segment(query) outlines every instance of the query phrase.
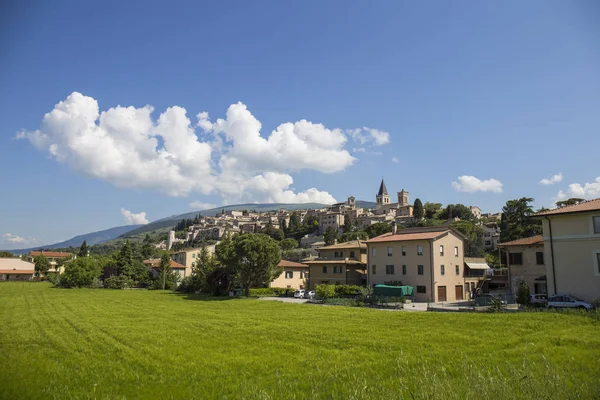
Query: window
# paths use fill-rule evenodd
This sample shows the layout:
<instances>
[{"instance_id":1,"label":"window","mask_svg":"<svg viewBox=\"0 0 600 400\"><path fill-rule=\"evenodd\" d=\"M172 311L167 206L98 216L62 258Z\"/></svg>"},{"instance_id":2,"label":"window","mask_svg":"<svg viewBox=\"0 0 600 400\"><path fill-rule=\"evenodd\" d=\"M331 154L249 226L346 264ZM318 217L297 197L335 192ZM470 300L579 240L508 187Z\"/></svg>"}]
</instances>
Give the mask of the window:
<instances>
[{"instance_id":1,"label":"window","mask_svg":"<svg viewBox=\"0 0 600 400\"><path fill-rule=\"evenodd\" d=\"M293 279L293 271L285 271L285 279Z\"/></svg>"},{"instance_id":2,"label":"window","mask_svg":"<svg viewBox=\"0 0 600 400\"><path fill-rule=\"evenodd\" d=\"M323 266L322 268L322 272L323 274L327 274L327 266Z\"/></svg>"},{"instance_id":3,"label":"window","mask_svg":"<svg viewBox=\"0 0 600 400\"><path fill-rule=\"evenodd\" d=\"M386 275L393 275L394 273L394 265L386 265Z\"/></svg>"},{"instance_id":4,"label":"window","mask_svg":"<svg viewBox=\"0 0 600 400\"><path fill-rule=\"evenodd\" d=\"M416 289L417 289L417 293L426 293L426 286L417 286Z\"/></svg>"},{"instance_id":5,"label":"window","mask_svg":"<svg viewBox=\"0 0 600 400\"><path fill-rule=\"evenodd\" d=\"M485 240L485 246L490 246L491 245L491 241L487 240Z\"/></svg>"},{"instance_id":6,"label":"window","mask_svg":"<svg viewBox=\"0 0 600 400\"><path fill-rule=\"evenodd\" d=\"M406 269L407 271L406 266L407 265L402 265L402 274L405 275L406 275Z\"/></svg>"},{"instance_id":7,"label":"window","mask_svg":"<svg viewBox=\"0 0 600 400\"><path fill-rule=\"evenodd\" d=\"M454 254L457 258L459 255L459 250L458 246L455 246L454 249Z\"/></svg>"},{"instance_id":8,"label":"window","mask_svg":"<svg viewBox=\"0 0 600 400\"><path fill-rule=\"evenodd\" d=\"M402 256L406 256L406 252L407 252L406 246L402 246Z\"/></svg>"},{"instance_id":9,"label":"window","mask_svg":"<svg viewBox=\"0 0 600 400\"><path fill-rule=\"evenodd\" d=\"M517 265L522 265L522 253L510 253L509 256L509 260L510 264Z\"/></svg>"},{"instance_id":10,"label":"window","mask_svg":"<svg viewBox=\"0 0 600 400\"><path fill-rule=\"evenodd\" d=\"M423 265L418 265L418 275L424 275L424 269Z\"/></svg>"},{"instance_id":11,"label":"window","mask_svg":"<svg viewBox=\"0 0 600 400\"><path fill-rule=\"evenodd\" d=\"M417 248L417 255L423 255L423 247L422 245L418 245Z\"/></svg>"},{"instance_id":12,"label":"window","mask_svg":"<svg viewBox=\"0 0 600 400\"><path fill-rule=\"evenodd\" d=\"M355 253L354 251L350 251L350 255L348 256L352 259L355 258Z\"/></svg>"},{"instance_id":13,"label":"window","mask_svg":"<svg viewBox=\"0 0 600 400\"><path fill-rule=\"evenodd\" d=\"M600 216L596 216L594 217L593 218L593 223L594 233L599 234L600 234Z\"/></svg>"},{"instance_id":14,"label":"window","mask_svg":"<svg viewBox=\"0 0 600 400\"><path fill-rule=\"evenodd\" d=\"M455 267L455 273L456 275L460 275L460 268L457 264Z\"/></svg>"},{"instance_id":15,"label":"window","mask_svg":"<svg viewBox=\"0 0 600 400\"><path fill-rule=\"evenodd\" d=\"M542 252L536 252L536 261L537 265L544 265L544 253Z\"/></svg>"},{"instance_id":16,"label":"window","mask_svg":"<svg viewBox=\"0 0 600 400\"><path fill-rule=\"evenodd\" d=\"M445 274L445 265L441 265L440 270L442 276L446 275Z\"/></svg>"},{"instance_id":17,"label":"window","mask_svg":"<svg viewBox=\"0 0 600 400\"><path fill-rule=\"evenodd\" d=\"M388 256L392 256L392 247L388 246L387 249L387 254Z\"/></svg>"},{"instance_id":18,"label":"window","mask_svg":"<svg viewBox=\"0 0 600 400\"><path fill-rule=\"evenodd\" d=\"M196 254L192 254L192 258L195 258L196 256Z\"/></svg>"},{"instance_id":19,"label":"window","mask_svg":"<svg viewBox=\"0 0 600 400\"><path fill-rule=\"evenodd\" d=\"M439 246L440 256L443 256L444 254L444 246L442 245Z\"/></svg>"},{"instance_id":20,"label":"window","mask_svg":"<svg viewBox=\"0 0 600 400\"><path fill-rule=\"evenodd\" d=\"M336 274L338 273L338 267L336 266L334 266L333 273Z\"/></svg>"},{"instance_id":21,"label":"window","mask_svg":"<svg viewBox=\"0 0 600 400\"><path fill-rule=\"evenodd\" d=\"M372 265L372 274L375 275L376 273L376 265Z\"/></svg>"},{"instance_id":22,"label":"window","mask_svg":"<svg viewBox=\"0 0 600 400\"><path fill-rule=\"evenodd\" d=\"M371 254L372 256L376 256L376 248L373 247L372 250Z\"/></svg>"},{"instance_id":23,"label":"window","mask_svg":"<svg viewBox=\"0 0 600 400\"><path fill-rule=\"evenodd\" d=\"M596 257L595 273L595 275L600 276L600 251L597 251L595 255Z\"/></svg>"}]
</instances>

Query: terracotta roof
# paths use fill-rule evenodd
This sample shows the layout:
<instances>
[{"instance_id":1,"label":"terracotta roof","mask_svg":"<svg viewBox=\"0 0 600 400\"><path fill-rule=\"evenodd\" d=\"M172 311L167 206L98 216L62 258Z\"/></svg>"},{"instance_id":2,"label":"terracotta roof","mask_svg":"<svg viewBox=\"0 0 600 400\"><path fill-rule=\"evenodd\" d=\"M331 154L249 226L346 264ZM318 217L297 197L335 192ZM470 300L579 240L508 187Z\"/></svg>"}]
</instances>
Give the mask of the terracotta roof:
<instances>
[{"instance_id":1,"label":"terracotta roof","mask_svg":"<svg viewBox=\"0 0 600 400\"><path fill-rule=\"evenodd\" d=\"M314 259L316 260L305 261L307 265L308 264L337 264L356 265L365 265L359 261L348 259L350 260L340 259Z\"/></svg>"},{"instance_id":2,"label":"terracotta roof","mask_svg":"<svg viewBox=\"0 0 600 400\"><path fill-rule=\"evenodd\" d=\"M498 243L497 247L512 246L517 246L532 245L543 244L544 242L542 235L538 235L530 237L524 238L523 238L508 242L502 243Z\"/></svg>"},{"instance_id":3,"label":"terracotta roof","mask_svg":"<svg viewBox=\"0 0 600 400\"><path fill-rule=\"evenodd\" d=\"M434 239L448 233L451 229L446 226L436 226L432 227L421 227L402 229L398 230L395 235L390 232L368 240L367 243L391 242L398 241L403 241L426 240ZM460 237L463 234L458 233Z\"/></svg>"},{"instance_id":4,"label":"terracotta roof","mask_svg":"<svg viewBox=\"0 0 600 400\"><path fill-rule=\"evenodd\" d=\"M32 251L31 250L30 255L34 257L36 256L43 255L46 257L61 258L71 256L74 254L67 252L63 252L43 251Z\"/></svg>"},{"instance_id":5,"label":"terracotta roof","mask_svg":"<svg viewBox=\"0 0 600 400\"><path fill-rule=\"evenodd\" d=\"M293 261L285 260L282 259L279 263L278 266L281 267L293 267L304 268L308 268L308 265L294 262Z\"/></svg>"},{"instance_id":6,"label":"terracotta roof","mask_svg":"<svg viewBox=\"0 0 600 400\"><path fill-rule=\"evenodd\" d=\"M149 265L153 268L159 268L160 264L160 259L149 259L143 261L144 264ZM172 260L171 259L170 267L174 269L184 269L187 267L183 265Z\"/></svg>"},{"instance_id":7,"label":"terracotta roof","mask_svg":"<svg viewBox=\"0 0 600 400\"><path fill-rule=\"evenodd\" d=\"M574 205L562 207L551 210L539 212L533 215L534 217L543 216L556 215L583 212L596 211L600 211L600 198L587 201Z\"/></svg>"},{"instance_id":8,"label":"terracotta roof","mask_svg":"<svg viewBox=\"0 0 600 400\"><path fill-rule=\"evenodd\" d=\"M366 248L366 246L365 241L357 240L354 240L350 241L322 247L318 248L318 250L330 250L341 249L362 248Z\"/></svg>"},{"instance_id":9,"label":"terracotta roof","mask_svg":"<svg viewBox=\"0 0 600 400\"><path fill-rule=\"evenodd\" d=\"M34 270L9 270L11 269L5 270L7 269L1 269L0 272L0 274L17 274L22 275L20 274L25 274L29 275L29 274L33 275L34 274Z\"/></svg>"}]
</instances>

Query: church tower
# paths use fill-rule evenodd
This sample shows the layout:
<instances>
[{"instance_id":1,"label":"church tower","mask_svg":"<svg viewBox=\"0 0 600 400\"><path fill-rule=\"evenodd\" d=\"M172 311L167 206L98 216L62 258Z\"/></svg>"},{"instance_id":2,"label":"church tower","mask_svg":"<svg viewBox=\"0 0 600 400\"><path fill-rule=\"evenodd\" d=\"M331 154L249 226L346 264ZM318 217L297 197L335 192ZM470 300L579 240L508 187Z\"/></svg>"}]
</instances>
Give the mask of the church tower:
<instances>
[{"instance_id":1,"label":"church tower","mask_svg":"<svg viewBox=\"0 0 600 400\"><path fill-rule=\"evenodd\" d=\"M378 209L385 205L391 204L390 203L390 197L387 191L383 178L382 179L378 193L376 196L376 209Z\"/></svg>"},{"instance_id":2,"label":"church tower","mask_svg":"<svg viewBox=\"0 0 600 400\"><path fill-rule=\"evenodd\" d=\"M403 189L402 190L402 191L397 193L398 197L398 202L399 206L408 206L409 204L409 196L408 198L409 193Z\"/></svg>"}]
</instances>

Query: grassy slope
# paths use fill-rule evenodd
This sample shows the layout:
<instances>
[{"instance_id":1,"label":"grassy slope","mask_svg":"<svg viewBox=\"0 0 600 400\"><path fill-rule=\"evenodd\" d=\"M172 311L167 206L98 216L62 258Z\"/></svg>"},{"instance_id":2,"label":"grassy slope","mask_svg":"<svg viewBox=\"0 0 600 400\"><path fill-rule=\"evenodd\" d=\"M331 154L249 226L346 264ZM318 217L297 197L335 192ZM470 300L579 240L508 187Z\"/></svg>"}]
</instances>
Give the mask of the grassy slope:
<instances>
[{"instance_id":1,"label":"grassy slope","mask_svg":"<svg viewBox=\"0 0 600 400\"><path fill-rule=\"evenodd\" d=\"M52 398L377 398L474 398L592 398L600 395L600 324L586 317L548 313L528 314L501 314L399 313L375 310L288 304L253 300L202 300L165 292L54 289L43 283L1 283L0 288L0 397L5 399Z\"/></svg>"}]
</instances>

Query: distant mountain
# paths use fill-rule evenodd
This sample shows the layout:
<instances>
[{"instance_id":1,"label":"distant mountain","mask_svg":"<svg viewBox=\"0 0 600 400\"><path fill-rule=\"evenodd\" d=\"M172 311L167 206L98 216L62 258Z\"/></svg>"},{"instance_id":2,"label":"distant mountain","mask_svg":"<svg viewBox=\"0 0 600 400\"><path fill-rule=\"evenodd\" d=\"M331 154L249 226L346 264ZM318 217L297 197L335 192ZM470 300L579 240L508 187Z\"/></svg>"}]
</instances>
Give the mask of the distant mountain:
<instances>
[{"instance_id":1,"label":"distant mountain","mask_svg":"<svg viewBox=\"0 0 600 400\"><path fill-rule=\"evenodd\" d=\"M296 203L292 204L280 203L267 203L259 204L249 203L244 204L224 206L206 210L190 212L163 218L123 234L122 237L126 237L149 232L163 228L174 227L176 223L183 219L193 219L196 215L200 214L204 216L214 216L223 210L226 211L253 210L258 212L277 211L281 209L292 211L302 209L318 209L328 207L326 204L312 203ZM363 208L375 208L376 203L367 201L356 200L356 206Z\"/></svg>"},{"instance_id":2,"label":"distant mountain","mask_svg":"<svg viewBox=\"0 0 600 400\"><path fill-rule=\"evenodd\" d=\"M24 249L10 250L11 253L16 254L25 254L32 250L49 249L64 248L73 246L78 248L85 239L88 246L108 241L119 237L127 232L143 226L145 225L128 225L126 226L121 226L77 236L65 241L53 244Z\"/></svg>"}]
</instances>

